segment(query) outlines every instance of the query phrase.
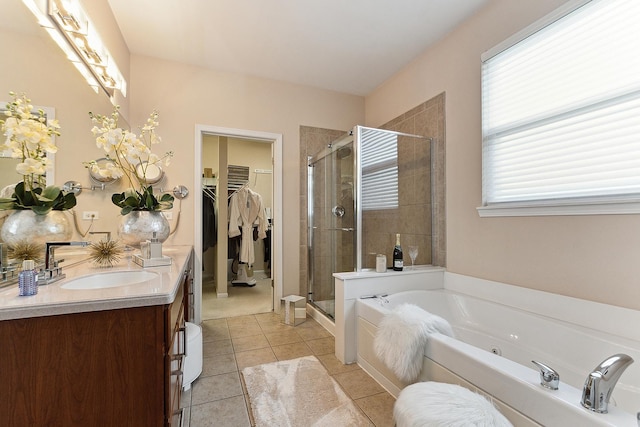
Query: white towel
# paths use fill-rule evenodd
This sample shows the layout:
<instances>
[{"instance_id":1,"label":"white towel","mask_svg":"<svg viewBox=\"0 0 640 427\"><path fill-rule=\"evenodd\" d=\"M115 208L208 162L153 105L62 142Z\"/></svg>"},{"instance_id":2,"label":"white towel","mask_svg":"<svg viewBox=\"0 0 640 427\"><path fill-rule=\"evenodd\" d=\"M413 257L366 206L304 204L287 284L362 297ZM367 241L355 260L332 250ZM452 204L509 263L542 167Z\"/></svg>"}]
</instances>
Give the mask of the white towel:
<instances>
[{"instance_id":1,"label":"white towel","mask_svg":"<svg viewBox=\"0 0 640 427\"><path fill-rule=\"evenodd\" d=\"M511 423L493 405L489 400L482 396L458 385L433 382L420 382L406 387L400 393L395 403L393 413L397 427L512 427Z\"/></svg>"},{"instance_id":2,"label":"white towel","mask_svg":"<svg viewBox=\"0 0 640 427\"><path fill-rule=\"evenodd\" d=\"M430 334L438 332L453 337L454 335L450 325L446 320L436 315L432 314L413 304L401 304L390 313L385 315L378 328L374 341L374 349L377 356L401 381L411 383L416 381L421 371L426 343Z\"/></svg>"}]
</instances>

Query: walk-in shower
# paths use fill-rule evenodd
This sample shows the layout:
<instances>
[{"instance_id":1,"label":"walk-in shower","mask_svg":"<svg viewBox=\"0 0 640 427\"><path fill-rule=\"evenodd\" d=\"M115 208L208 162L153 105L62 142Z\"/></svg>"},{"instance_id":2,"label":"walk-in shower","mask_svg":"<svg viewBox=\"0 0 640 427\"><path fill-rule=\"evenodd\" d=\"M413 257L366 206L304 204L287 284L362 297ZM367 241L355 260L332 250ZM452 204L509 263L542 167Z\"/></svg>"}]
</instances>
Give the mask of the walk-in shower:
<instances>
[{"instance_id":1,"label":"walk-in shower","mask_svg":"<svg viewBox=\"0 0 640 427\"><path fill-rule=\"evenodd\" d=\"M392 131L356 126L353 131L336 140L308 160L308 301L327 316L334 318L335 304L333 273L364 270L375 268L376 254L386 254L389 266L396 233L400 233L403 246L419 246L418 264L431 264L432 243L431 162L431 138Z\"/></svg>"}]
</instances>

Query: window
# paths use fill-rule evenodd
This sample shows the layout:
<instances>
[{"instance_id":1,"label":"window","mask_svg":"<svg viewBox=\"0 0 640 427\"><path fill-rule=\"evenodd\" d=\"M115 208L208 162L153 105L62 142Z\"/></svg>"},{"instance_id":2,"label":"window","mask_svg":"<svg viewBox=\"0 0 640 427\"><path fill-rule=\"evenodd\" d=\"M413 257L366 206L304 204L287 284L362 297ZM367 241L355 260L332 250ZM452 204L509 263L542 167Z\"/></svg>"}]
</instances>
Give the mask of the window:
<instances>
[{"instance_id":1,"label":"window","mask_svg":"<svg viewBox=\"0 0 640 427\"><path fill-rule=\"evenodd\" d=\"M389 209L397 208L399 204L398 193L398 166L397 135L391 132L368 128L358 127L361 134L362 201L362 210Z\"/></svg>"},{"instance_id":2,"label":"window","mask_svg":"<svg viewBox=\"0 0 640 427\"><path fill-rule=\"evenodd\" d=\"M482 76L483 152L483 207L479 208L480 216L536 214L617 213L640 212L640 75L640 25L640 0L593 0L576 2L537 23L483 55Z\"/></svg>"}]
</instances>

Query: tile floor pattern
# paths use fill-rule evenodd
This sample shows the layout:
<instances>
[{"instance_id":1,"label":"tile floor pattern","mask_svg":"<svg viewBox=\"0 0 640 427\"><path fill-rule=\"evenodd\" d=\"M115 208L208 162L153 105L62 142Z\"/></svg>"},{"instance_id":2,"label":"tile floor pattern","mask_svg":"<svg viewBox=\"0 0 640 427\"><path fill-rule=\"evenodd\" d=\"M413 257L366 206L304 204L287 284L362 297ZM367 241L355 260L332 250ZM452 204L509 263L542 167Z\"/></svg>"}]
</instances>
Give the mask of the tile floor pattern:
<instances>
[{"instance_id":1,"label":"tile floor pattern","mask_svg":"<svg viewBox=\"0 0 640 427\"><path fill-rule=\"evenodd\" d=\"M255 272L256 286L252 287L234 286L229 282L227 287L228 297L222 298L217 297L215 285L212 277L203 278L202 289L202 318L206 320L209 319L218 319L250 314L271 312L273 310L272 291L272 280L263 272Z\"/></svg>"},{"instance_id":2,"label":"tile floor pattern","mask_svg":"<svg viewBox=\"0 0 640 427\"><path fill-rule=\"evenodd\" d=\"M245 367L311 355L315 355L348 395L376 427L393 427L392 412L395 399L357 365L344 365L334 356L334 338L312 318L295 327L281 323L278 314L264 313L203 321L203 372L190 389L182 394L182 406L186 408L184 425L188 427L250 427L246 396L241 385L240 372Z\"/></svg>"}]
</instances>

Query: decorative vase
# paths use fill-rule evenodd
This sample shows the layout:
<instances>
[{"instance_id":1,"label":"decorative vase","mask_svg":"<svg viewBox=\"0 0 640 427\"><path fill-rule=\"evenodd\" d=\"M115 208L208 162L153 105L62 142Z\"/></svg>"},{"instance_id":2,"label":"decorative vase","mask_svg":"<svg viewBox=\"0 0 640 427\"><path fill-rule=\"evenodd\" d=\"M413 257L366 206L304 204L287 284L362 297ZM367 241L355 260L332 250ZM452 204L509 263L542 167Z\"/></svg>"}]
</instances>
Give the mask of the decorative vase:
<instances>
[{"instance_id":1,"label":"decorative vase","mask_svg":"<svg viewBox=\"0 0 640 427\"><path fill-rule=\"evenodd\" d=\"M156 233L155 237L161 242L164 242L168 237L170 233L170 226L168 221L164 215L158 211L133 211L128 214L121 217L120 223L118 229L118 235L123 244L135 247L139 247L141 242L152 240L154 231Z\"/></svg>"},{"instance_id":2,"label":"decorative vase","mask_svg":"<svg viewBox=\"0 0 640 427\"><path fill-rule=\"evenodd\" d=\"M39 244L44 245L45 242L65 241L69 241L72 235L72 231L69 220L63 211L54 210L45 215L39 215L30 210L17 210L10 214L5 220L0 231L0 236L4 242L10 245L25 241L34 244Z\"/></svg>"}]
</instances>

